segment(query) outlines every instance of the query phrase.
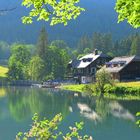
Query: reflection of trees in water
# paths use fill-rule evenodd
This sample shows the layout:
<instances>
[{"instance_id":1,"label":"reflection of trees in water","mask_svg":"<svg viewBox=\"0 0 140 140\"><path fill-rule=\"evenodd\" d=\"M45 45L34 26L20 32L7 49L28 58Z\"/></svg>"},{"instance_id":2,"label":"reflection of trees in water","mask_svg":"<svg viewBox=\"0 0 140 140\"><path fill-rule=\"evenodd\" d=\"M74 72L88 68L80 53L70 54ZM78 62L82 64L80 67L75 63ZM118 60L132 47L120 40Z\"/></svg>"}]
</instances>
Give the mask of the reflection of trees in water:
<instances>
[{"instance_id":1,"label":"reflection of trees in water","mask_svg":"<svg viewBox=\"0 0 140 140\"><path fill-rule=\"evenodd\" d=\"M63 117L64 117L69 113L68 108L69 104L68 99L65 95L66 94L60 96L58 91L56 91L56 94L52 91L49 92L48 90L37 89L33 88L34 89L28 88L24 88L26 89L20 88L10 88L7 90L8 96L9 109L11 113L11 114L16 121L22 121L30 117L35 113L37 113L41 115L39 116L51 118L52 117L58 113L62 113Z\"/></svg>"},{"instance_id":2,"label":"reflection of trees in water","mask_svg":"<svg viewBox=\"0 0 140 140\"><path fill-rule=\"evenodd\" d=\"M84 97L83 98L81 94L76 94L72 92L70 93L65 92L67 91L55 90L50 90L35 88L8 88L10 89L6 89L6 91L8 98L9 109L12 117L17 121L22 121L33 116L34 113L37 113L42 117L52 118L55 115L61 112L64 119L67 116L69 112L78 112L83 116L91 120L96 121L102 121L106 120L109 115L119 118L124 119L130 120L134 120L134 115L128 111L130 107L130 105L126 106L128 105L124 102L121 103L121 102L106 100L103 98L96 98L98 99L88 97Z\"/></svg>"},{"instance_id":3,"label":"reflection of trees in water","mask_svg":"<svg viewBox=\"0 0 140 140\"><path fill-rule=\"evenodd\" d=\"M109 101L104 99L105 98L97 98L96 101L96 108L95 109L97 113L101 118L105 120L109 114L110 109L109 105Z\"/></svg>"},{"instance_id":4,"label":"reflection of trees in water","mask_svg":"<svg viewBox=\"0 0 140 140\"><path fill-rule=\"evenodd\" d=\"M7 96L6 95L6 93L5 88L0 88L0 98Z\"/></svg>"}]
</instances>

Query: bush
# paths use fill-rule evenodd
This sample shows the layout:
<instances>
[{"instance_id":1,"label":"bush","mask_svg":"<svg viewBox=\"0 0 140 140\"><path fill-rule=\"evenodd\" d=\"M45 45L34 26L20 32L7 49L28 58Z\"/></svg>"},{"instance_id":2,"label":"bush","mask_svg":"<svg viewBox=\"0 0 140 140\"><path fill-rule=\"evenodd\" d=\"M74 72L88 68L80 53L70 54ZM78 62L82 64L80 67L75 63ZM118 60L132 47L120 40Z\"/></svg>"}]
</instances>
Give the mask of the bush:
<instances>
[{"instance_id":1,"label":"bush","mask_svg":"<svg viewBox=\"0 0 140 140\"><path fill-rule=\"evenodd\" d=\"M20 132L18 134L16 137L16 140L27 140L31 139L42 140L51 140L51 139L55 140L59 138L60 140L60 138L64 140L70 140L74 139L81 140L93 140L91 136L86 136L88 135L82 136L79 135L79 131L83 129L83 122L78 123L76 122L74 127L69 127L70 130L71 131L66 134L64 134L60 131L58 130L58 126L62 120L62 115L60 114L56 115L53 119L49 121L50 120L45 119L41 121L39 121L39 118L37 114L35 114L33 118L33 123L31 129L30 128L29 132L24 133Z\"/></svg>"},{"instance_id":2,"label":"bush","mask_svg":"<svg viewBox=\"0 0 140 140\"><path fill-rule=\"evenodd\" d=\"M113 85L114 83L113 79L112 78L111 74L104 69L99 70L96 74L96 85L95 83L96 87L95 89L98 90L96 91L102 94L105 92L104 89L106 84Z\"/></svg>"},{"instance_id":3,"label":"bush","mask_svg":"<svg viewBox=\"0 0 140 140\"><path fill-rule=\"evenodd\" d=\"M138 119L136 123L140 128L140 119L139 120ZM140 117L140 112L139 112L135 115L138 117Z\"/></svg>"},{"instance_id":4,"label":"bush","mask_svg":"<svg viewBox=\"0 0 140 140\"><path fill-rule=\"evenodd\" d=\"M117 94L130 94L135 95L133 94L137 95L140 94L140 88L138 87L132 87L118 86L112 86L107 84L107 85L104 86L104 90L106 94L107 93L112 94L112 93Z\"/></svg>"}]
</instances>

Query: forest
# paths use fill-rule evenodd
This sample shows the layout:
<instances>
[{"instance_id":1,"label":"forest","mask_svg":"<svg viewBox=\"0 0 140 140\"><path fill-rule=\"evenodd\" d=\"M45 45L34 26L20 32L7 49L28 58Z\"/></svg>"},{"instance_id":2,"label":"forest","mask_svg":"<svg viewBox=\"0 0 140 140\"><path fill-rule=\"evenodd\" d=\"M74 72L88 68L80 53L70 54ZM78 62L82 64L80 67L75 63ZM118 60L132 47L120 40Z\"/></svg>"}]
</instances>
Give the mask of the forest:
<instances>
[{"instance_id":1,"label":"forest","mask_svg":"<svg viewBox=\"0 0 140 140\"><path fill-rule=\"evenodd\" d=\"M140 34L138 33L133 34L119 40L114 41L111 33L108 33L94 32L92 36L85 35L80 38L75 46L71 48L68 45L64 40L57 40L49 41L49 36L45 28L46 27L42 27L38 36L38 39L36 44L28 44L24 43L16 42L12 44L8 44L7 42L0 41L0 64L3 65L8 66L9 70L8 74L8 78L11 80L31 80L38 81L52 79L63 79L66 77L67 69L67 65L70 60L78 58L88 53L92 53L95 49L97 49L102 52L111 56L111 57L128 55L128 56L132 55L136 55L140 56Z\"/></svg>"}]
</instances>

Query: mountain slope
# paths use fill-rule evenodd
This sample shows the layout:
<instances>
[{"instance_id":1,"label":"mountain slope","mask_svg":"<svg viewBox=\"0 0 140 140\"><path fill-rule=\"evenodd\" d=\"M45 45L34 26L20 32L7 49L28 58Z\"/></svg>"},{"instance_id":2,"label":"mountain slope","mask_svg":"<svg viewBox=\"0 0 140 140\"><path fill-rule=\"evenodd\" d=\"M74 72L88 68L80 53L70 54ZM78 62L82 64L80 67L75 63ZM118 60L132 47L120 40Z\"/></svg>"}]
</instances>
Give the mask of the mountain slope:
<instances>
[{"instance_id":1,"label":"mountain slope","mask_svg":"<svg viewBox=\"0 0 140 140\"><path fill-rule=\"evenodd\" d=\"M31 25L23 25L21 22L21 18L22 16L27 14L27 10L23 7L21 7L21 1L17 0L1 0L1 3L0 8L6 7L13 7L17 6L17 10L10 12L3 16L0 16L0 40L11 42L19 41L29 43L34 43L36 42L39 31L42 26L46 26L47 31L49 35L50 40L58 39L62 39L67 41L70 45L74 47L77 41L82 35L86 34L91 36L94 32L111 32L113 35L114 39L122 38L122 37L134 32L139 31L132 28L128 24L124 22L119 24L117 24L117 15L115 11L114 10L115 0L82 0L80 4L80 5L86 9L86 11L82 13L78 19L73 21L69 22L68 26L64 27L63 25L58 25L51 27L48 23L42 22L35 22Z\"/></svg>"}]
</instances>

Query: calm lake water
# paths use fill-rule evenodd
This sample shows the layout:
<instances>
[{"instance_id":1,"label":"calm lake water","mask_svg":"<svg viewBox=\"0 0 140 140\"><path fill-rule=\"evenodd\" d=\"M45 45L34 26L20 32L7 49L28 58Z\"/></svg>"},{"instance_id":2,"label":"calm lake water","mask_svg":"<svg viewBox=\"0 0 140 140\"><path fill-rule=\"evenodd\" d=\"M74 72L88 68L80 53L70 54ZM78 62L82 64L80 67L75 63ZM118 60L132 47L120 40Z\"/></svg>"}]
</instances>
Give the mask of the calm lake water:
<instances>
[{"instance_id":1,"label":"calm lake water","mask_svg":"<svg viewBox=\"0 0 140 140\"><path fill-rule=\"evenodd\" d=\"M14 140L16 134L20 131L27 131L30 127L32 117L34 113L38 113L41 118L48 117L46 118L51 118L58 113L62 113L63 119L62 124L60 127L64 132L68 131L68 126L73 125L77 120L78 122L82 121L85 123L85 127L82 133L85 134L92 135L95 140L140 140L140 130L135 124L136 118L135 116L136 112L140 111L140 101L121 101L109 100L94 98L92 99L73 92L58 90L53 90L33 88L17 88L11 87L13 88L0 88L0 140Z\"/></svg>"}]
</instances>

